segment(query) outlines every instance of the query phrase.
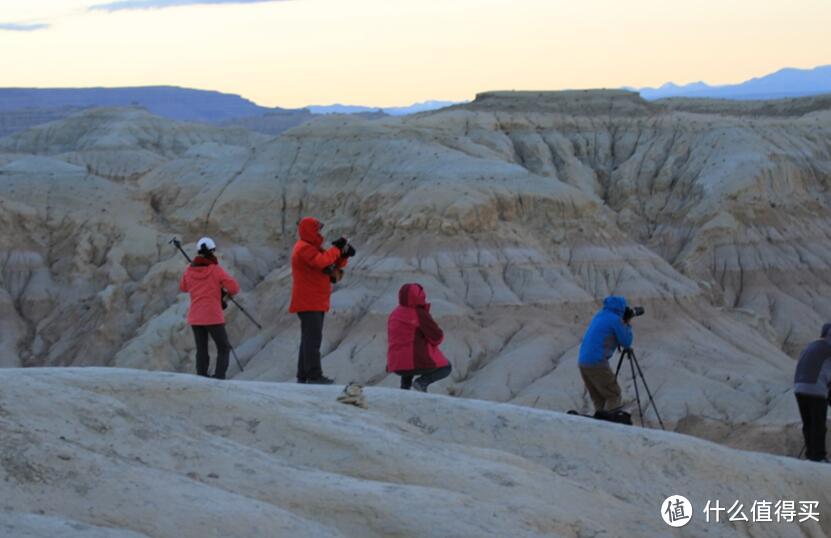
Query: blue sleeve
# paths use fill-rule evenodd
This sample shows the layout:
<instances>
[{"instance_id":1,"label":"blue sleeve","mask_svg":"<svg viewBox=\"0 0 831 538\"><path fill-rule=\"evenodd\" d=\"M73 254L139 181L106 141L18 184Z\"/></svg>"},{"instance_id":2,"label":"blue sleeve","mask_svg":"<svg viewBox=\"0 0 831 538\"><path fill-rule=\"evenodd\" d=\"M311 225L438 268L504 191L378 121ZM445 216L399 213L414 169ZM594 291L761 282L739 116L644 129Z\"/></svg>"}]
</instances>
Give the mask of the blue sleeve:
<instances>
[{"instance_id":1,"label":"blue sleeve","mask_svg":"<svg viewBox=\"0 0 831 538\"><path fill-rule=\"evenodd\" d=\"M625 324L620 320L617 320L613 325L618 344L620 346L624 348L628 348L632 346L633 340L633 333L631 327Z\"/></svg>"}]
</instances>

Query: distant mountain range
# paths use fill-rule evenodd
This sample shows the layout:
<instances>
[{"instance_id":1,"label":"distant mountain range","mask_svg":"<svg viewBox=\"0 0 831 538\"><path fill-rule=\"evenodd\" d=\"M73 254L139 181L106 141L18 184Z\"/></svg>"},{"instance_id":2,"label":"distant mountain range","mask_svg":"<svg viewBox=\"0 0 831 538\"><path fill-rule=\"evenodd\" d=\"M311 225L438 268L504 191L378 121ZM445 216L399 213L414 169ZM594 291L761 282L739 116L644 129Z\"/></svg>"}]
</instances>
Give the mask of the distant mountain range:
<instances>
[{"instance_id":1,"label":"distant mountain range","mask_svg":"<svg viewBox=\"0 0 831 538\"><path fill-rule=\"evenodd\" d=\"M741 83L729 85L712 86L700 81L685 85L677 85L673 83L667 83L658 88L627 88L639 92L644 99L652 100L673 97L715 98L742 100L755 100L810 96L831 92L831 64L810 69L785 68L768 75L751 79Z\"/></svg>"},{"instance_id":2,"label":"distant mountain range","mask_svg":"<svg viewBox=\"0 0 831 538\"><path fill-rule=\"evenodd\" d=\"M238 95L211 91L168 86L147 86L143 87L104 88L0 88L0 112L19 111L25 109L45 110L74 108L139 106L154 114L174 120L216 123L277 113L284 115L290 112L305 114L348 114L381 112L391 115L404 115L441 108L457 103L449 101L427 101L407 106L381 108L377 107L335 104L323 106L318 105L295 109L264 107Z\"/></svg>"},{"instance_id":3,"label":"distant mountain range","mask_svg":"<svg viewBox=\"0 0 831 538\"><path fill-rule=\"evenodd\" d=\"M439 109L459 102L431 100L400 107L378 107L336 104L328 105L314 105L296 109L261 106L239 95L171 86L148 86L113 88L0 88L0 137L15 133L36 125L62 118L86 108L99 107L141 107L152 113L169 119L244 127L273 136L322 114L359 114L367 118L389 115L398 116ZM810 69L788 68L737 84L714 86L699 82L683 85L668 83L658 88L625 88L637 92L645 99L652 100L673 97L716 98L742 100L754 100L809 96L831 92L831 64Z\"/></svg>"},{"instance_id":4,"label":"distant mountain range","mask_svg":"<svg viewBox=\"0 0 831 538\"><path fill-rule=\"evenodd\" d=\"M392 107L384 107L386 108L364 106L335 104L322 106L318 105L307 106L306 108L314 114L330 114L334 113L347 114L374 112L382 112L387 115L398 116L434 110L462 103L454 101L429 100L422 102L413 104L408 106Z\"/></svg>"},{"instance_id":5,"label":"distant mountain range","mask_svg":"<svg viewBox=\"0 0 831 538\"><path fill-rule=\"evenodd\" d=\"M139 106L154 114L174 120L217 123L236 118L256 116L271 112L285 110L263 107L238 95L170 86L148 86L144 87L102 88L62 88L46 89L24 88L0 88L0 112L15 111L23 109L36 109L40 110L70 107L80 108L103 107L120 107Z\"/></svg>"},{"instance_id":6,"label":"distant mountain range","mask_svg":"<svg viewBox=\"0 0 831 538\"><path fill-rule=\"evenodd\" d=\"M455 103L447 101L428 101L407 106L385 108L336 104L325 106L312 106L296 109L261 106L238 95L211 91L168 86L148 86L113 88L0 88L0 138L46 122L63 118L86 108L101 107L140 107L156 115L175 120L237 126L272 135L276 135L290 128L310 120L317 114L359 114L370 119L388 114L398 116L441 108Z\"/></svg>"}]
</instances>

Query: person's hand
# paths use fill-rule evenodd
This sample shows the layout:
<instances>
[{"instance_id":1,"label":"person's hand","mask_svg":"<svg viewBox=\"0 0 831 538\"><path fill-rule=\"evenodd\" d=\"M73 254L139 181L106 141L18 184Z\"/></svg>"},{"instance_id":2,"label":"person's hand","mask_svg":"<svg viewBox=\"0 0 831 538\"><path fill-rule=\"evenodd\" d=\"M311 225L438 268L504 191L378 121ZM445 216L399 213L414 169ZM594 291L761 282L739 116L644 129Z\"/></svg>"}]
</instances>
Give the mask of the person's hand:
<instances>
[{"instance_id":1,"label":"person's hand","mask_svg":"<svg viewBox=\"0 0 831 538\"><path fill-rule=\"evenodd\" d=\"M346 246L348 243L347 239L345 237L341 237L336 240L332 242L332 245L343 251Z\"/></svg>"},{"instance_id":2,"label":"person's hand","mask_svg":"<svg viewBox=\"0 0 831 538\"><path fill-rule=\"evenodd\" d=\"M342 257L345 258L349 258L355 255L357 253L356 252L353 246L349 244L347 244L345 248L346 249L342 249Z\"/></svg>"}]
</instances>

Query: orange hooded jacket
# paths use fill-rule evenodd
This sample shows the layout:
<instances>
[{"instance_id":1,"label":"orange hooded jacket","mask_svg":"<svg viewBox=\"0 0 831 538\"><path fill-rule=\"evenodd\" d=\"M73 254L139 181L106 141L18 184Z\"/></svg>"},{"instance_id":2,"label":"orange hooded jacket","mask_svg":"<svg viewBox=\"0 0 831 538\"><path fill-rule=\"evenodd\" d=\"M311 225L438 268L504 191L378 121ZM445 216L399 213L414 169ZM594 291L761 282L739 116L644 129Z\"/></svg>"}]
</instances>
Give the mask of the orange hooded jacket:
<instances>
[{"instance_id":1,"label":"orange hooded jacket","mask_svg":"<svg viewBox=\"0 0 831 538\"><path fill-rule=\"evenodd\" d=\"M331 282L329 276L323 272L325 268L334 264L341 268L347 266L347 258L341 258L341 250L334 246L327 250L322 249L324 239L320 232L321 225L318 220L310 217L306 217L300 220L298 227L299 239L294 246L291 259L292 277L292 294L289 312L293 313L309 311L318 312L328 312L330 308Z\"/></svg>"}]
</instances>

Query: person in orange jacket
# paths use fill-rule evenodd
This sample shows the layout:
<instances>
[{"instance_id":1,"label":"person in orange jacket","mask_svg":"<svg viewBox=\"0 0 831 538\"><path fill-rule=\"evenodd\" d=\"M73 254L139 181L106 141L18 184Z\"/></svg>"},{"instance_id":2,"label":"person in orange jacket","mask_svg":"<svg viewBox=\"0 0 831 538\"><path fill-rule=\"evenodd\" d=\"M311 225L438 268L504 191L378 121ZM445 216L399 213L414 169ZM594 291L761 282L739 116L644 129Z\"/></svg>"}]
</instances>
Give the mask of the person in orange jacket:
<instances>
[{"instance_id":1,"label":"person in orange jacket","mask_svg":"<svg viewBox=\"0 0 831 538\"><path fill-rule=\"evenodd\" d=\"M301 341L298 357L297 382L312 384L332 384L333 380L323 375L321 364L320 350L325 313L330 309L331 286L340 272L347 264L349 258L356 253L343 236L332 243L332 247L327 250L323 249L324 238L320 232L324 226L316 218L306 217L300 220L298 227L299 238L294 246L291 258L292 280L292 293L289 312L298 314L301 324Z\"/></svg>"},{"instance_id":2,"label":"person in orange jacket","mask_svg":"<svg viewBox=\"0 0 831 538\"><path fill-rule=\"evenodd\" d=\"M196 370L198 375L207 377L210 359L208 349L208 336L212 338L217 348L217 357L214 378L225 379L229 361L230 345L225 327L222 299L224 292L233 297L241 290L238 282L227 273L218 263L215 253L216 245L210 237L204 237L198 241L198 253L180 279L180 292L190 293L191 303L188 311L187 320L193 331L196 347Z\"/></svg>"}]
</instances>

